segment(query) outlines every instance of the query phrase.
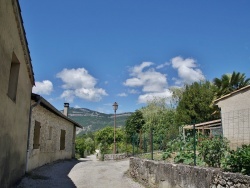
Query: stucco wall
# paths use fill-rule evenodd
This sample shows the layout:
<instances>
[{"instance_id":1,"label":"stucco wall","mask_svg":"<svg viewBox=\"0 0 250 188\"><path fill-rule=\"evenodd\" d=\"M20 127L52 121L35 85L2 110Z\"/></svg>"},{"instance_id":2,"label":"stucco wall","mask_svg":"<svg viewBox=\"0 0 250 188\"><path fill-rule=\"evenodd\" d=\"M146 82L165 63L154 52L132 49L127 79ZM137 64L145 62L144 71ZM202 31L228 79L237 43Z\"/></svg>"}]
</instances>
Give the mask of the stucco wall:
<instances>
[{"instance_id":1,"label":"stucco wall","mask_svg":"<svg viewBox=\"0 0 250 188\"><path fill-rule=\"evenodd\" d=\"M217 169L196 167L192 166L178 164L173 164L148 160L144 160L139 158L130 158L130 163L129 172L131 176L137 180L148 187L174 188L220 188L224 187L237 188L250 188L250 177L235 173L228 173L222 172Z\"/></svg>"},{"instance_id":2,"label":"stucco wall","mask_svg":"<svg viewBox=\"0 0 250 188\"><path fill-rule=\"evenodd\" d=\"M21 28L17 26L18 21L17 21L13 10L12 1L10 0L1 0L0 3L0 59L0 102L1 106L0 111L0 152L1 150L0 159L0 182L1 188L9 187L24 175L25 171L25 163L26 153L29 112L32 83L30 79L26 64L27 60L24 54L28 55L23 49L22 43L19 36L22 35ZM15 53L20 63L17 91L16 100L15 102L10 99L7 94L8 92L8 84L13 51ZM17 11L17 6L14 7Z\"/></svg>"},{"instance_id":3,"label":"stucco wall","mask_svg":"<svg viewBox=\"0 0 250 188\"><path fill-rule=\"evenodd\" d=\"M58 116L43 107L39 105L34 107L32 111L31 128L30 136L29 153L28 167L28 171L45 164L55 161L59 159L68 159L72 157L72 153L74 145L74 133L75 129L73 124ZM33 149L33 143L34 131L35 121L40 122L41 129L40 130L40 145L39 149ZM60 138L61 130L66 130L65 141L65 149L60 151ZM52 126L52 135L50 140L49 138L49 130Z\"/></svg>"},{"instance_id":4,"label":"stucco wall","mask_svg":"<svg viewBox=\"0 0 250 188\"><path fill-rule=\"evenodd\" d=\"M234 149L238 146L240 146L243 144L250 144L250 89L235 93L237 94L233 95L218 102L218 105L221 109L223 132L224 136L229 139L231 148Z\"/></svg>"},{"instance_id":5,"label":"stucco wall","mask_svg":"<svg viewBox=\"0 0 250 188\"><path fill-rule=\"evenodd\" d=\"M242 91L240 91L234 94L229 97L225 98L221 100L217 103L220 108L221 106L221 109L223 113L227 112L240 110L243 109L248 109L250 106L250 88Z\"/></svg>"}]
</instances>

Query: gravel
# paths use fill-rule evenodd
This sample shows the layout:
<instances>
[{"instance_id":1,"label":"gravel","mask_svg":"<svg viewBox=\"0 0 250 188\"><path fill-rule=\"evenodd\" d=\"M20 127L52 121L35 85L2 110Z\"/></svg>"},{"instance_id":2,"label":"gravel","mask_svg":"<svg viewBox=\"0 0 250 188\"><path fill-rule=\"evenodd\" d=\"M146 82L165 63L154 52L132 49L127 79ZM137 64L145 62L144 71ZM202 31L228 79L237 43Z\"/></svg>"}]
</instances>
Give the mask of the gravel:
<instances>
[{"instance_id":1,"label":"gravel","mask_svg":"<svg viewBox=\"0 0 250 188\"><path fill-rule=\"evenodd\" d=\"M138 183L134 181L125 174L129 167L129 160L127 159L120 161L97 161L95 155L91 155L86 158L83 158L79 160L64 160L45 165L34 170L30 173L25 176L22 180L18 186L18 188L60 188L100 188L107 188L111 187L116 188L143 188L143 186Z\"/></svg>"}]
</instances>

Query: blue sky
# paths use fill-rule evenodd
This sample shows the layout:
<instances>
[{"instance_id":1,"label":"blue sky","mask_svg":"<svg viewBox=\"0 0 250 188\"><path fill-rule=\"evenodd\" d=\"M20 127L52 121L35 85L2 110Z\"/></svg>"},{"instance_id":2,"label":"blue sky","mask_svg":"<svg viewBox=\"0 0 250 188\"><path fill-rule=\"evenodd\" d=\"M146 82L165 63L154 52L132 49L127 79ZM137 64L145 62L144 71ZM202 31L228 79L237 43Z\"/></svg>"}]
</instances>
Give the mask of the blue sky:
<instances>
[{"instance_id":1,"label":"blue sky","mask_svg":"<svg viewBox=\"0 0 250 188\"><path fill-rule=\"evenodd\" d=\"M116 101L119 105L117 113L126 112L132 112L144 106L148 100L155 96L172 97L168 87L181 86L185 83L190 83L204 79L211 81L214 77L219 77L223 74L235 71L243 73L250 78L250 0L213 0L209 1L201 0L156 0L76 0L72 1L64 0L49 0L37 1L19 0L20 4L36 81L36 86L32 91L41 95L57 108L63 109L63 102L69 102L71 107L82 107L106 113L113 113L112 104Z\"/></svg>"}]
</instances>

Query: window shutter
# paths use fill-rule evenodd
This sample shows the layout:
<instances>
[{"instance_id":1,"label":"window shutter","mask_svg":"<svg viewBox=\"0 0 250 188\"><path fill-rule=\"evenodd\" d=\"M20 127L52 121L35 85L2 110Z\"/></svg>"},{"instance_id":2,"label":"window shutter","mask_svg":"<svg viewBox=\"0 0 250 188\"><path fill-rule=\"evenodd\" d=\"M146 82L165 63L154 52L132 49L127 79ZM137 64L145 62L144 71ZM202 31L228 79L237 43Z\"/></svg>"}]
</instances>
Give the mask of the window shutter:
<instances>
[{"instance_id":1,"label":"window shutter","mask_svg":"<svg viewBox=\"0 0 250 188\"><path fill-rule=\"evenodd\" d=\"M41 127L40 122L36 121L35 122L34 132L33 143L33 149L38 149L40 146L40 131Z\"/></svg>"},{"instance_id":2,"label":"window shutter","mask_svg":"<svg viewBox=\"0 0 250 188\"><path fill-rule=\"evenodd\" d=\"M66 131L65 130L61 130L60 143L60 150L64 150L65 148L65 139Z\"/></svg>"}]
</instances>

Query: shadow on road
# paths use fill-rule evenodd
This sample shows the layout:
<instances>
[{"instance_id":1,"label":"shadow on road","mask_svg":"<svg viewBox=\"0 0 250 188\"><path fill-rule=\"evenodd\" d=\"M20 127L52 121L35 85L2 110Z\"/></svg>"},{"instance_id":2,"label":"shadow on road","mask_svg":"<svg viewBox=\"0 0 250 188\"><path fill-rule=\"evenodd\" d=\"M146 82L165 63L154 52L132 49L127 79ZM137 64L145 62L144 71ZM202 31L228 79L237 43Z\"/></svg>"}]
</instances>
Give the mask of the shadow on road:
<instances>
[{"instance_id":1,"label":"shadow on road","mask_svg":"<svg viewBox=\"0 0 250 188\"><path fill-rule=\"evenodd\" d=\"M60 160L40 167L26 174L26 175L21 181L17 187L20 188L28 188L32 187L41 188L54 188L58 187L63 188L63 187L68 188L75 188L76 186L74 183L68 176L69 173L76 164L89 161L89 159L82 159L78 160L76 159L72 159L70 160Z\"/></svg>"}]
</instances>

